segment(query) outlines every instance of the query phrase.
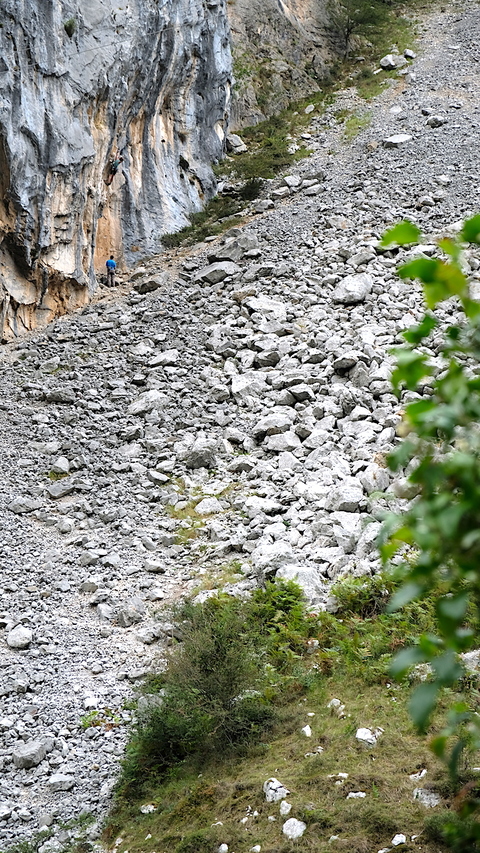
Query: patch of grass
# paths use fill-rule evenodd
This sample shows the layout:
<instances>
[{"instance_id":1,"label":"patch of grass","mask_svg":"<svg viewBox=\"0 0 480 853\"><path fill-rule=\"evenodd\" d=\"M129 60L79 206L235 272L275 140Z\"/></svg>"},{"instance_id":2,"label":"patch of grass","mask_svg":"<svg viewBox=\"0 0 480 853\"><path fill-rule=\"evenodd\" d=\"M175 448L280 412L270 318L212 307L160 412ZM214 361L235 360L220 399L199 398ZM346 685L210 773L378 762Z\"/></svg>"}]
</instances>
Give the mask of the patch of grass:
<instances>
[{"instance_id":1,"label":"patch of grass","mask_svg":"<svg viewBox=\"0 0 480 853\"><path fill-rule=\"evenodd\" d=\"M176 544L185 545L197 539L199 534L205 526L202 521L199 520L187 525L180 526L175 532L176 540Z\"/></svg>"},{"instance_id":2,"label":"patch of grass","mask_svg":"<svg viewBox=\"0 0 480 853\"><path fill-rule=\"evenodd\" d=\"M241 224L242 220L236 216L244 207L243 199L229 196L216 196L207 203L203 210L190 215L190 224L177 232L162 235L162 242L165 248L171 248L192 245L203 240L208 236L215 236L234 226Z\"/></svg>"},{"instance_id":3,"label":"patch of grass","mask_svg":"<svg viewBox=\"0 0 480 853\"><path fill-rule=\"evenodd\" d=\"M337 121L340 122L346 119L351 116L351 112L350 109L346 108L341 108L343 109L339 109L334 112L334 116Z\"/></svg>"},{"instance_id":4,"label":"patch of grass","mask_svg":"<svg viewBox=\"0 0 480 853\"><path fill-rule=\"evenodd\" d=\"M202 576L200 583L194 590L193 595L197 595L200 591L216 589L222 590L226 584L235 583L243 578L243 574L241 570L242 563L238 560L233 560L213 570Z\"/></svg>"},{"instance_id":5,"label":"patch of grass","mask_svg":"<svg viewBox=\"0 0 480 853\"><path fill-rule=\"evenodd\" d=\"M439 819L425 829L425 808L413 798L412 774L425 767L429 772L423 784L438 792L450 818L455 788L446 771L414 729L408 714L409 686L392 684L387 672L392 652L421 632L431 631L439 590L428 600L412 603L400 613L387 613L387 601L399 584L393 574L364 579L351 579L336 586L337 614L306 612L299 589L292 583L269 583L246 603L220 596L199 607L187 603L177 616L185 627L185 641L173 650L169 669L159 677L157 687L165 690L165 702L133 736L105 838L109 843L121 832L120 853L151 853L161 851L215 850L222 841L242 852L258 842L269 853L284 853L297 849L284 839L278 804L266 804L262 789L265 780L276 775L290 790L291 815L308 824L300 849L314 853L331 852L330 835L339 836L334 849L346 853L366 853L389 846L394 834L421 835L422 853L442 853L448 849L448 824ZM377 747L367 749L355 740L357 727L383 728ZM445 692L429 733L437 731L453 695L451 690ZM333 697L345 704L345 716L333 715L327 706ZM143 816L138 807L145 802L153 802L157 811ZM347 794L362 791L366 798L349 800ZM307 722L313 730L309 739L301 731ZM457 853L477 850L472 846L458 847ZM476 697L476 687L462 697ZM349 774L342 782L337 773ZM471 613L467 623L475 625Z\"/></svg>"},{"instance_id":6,"label":"patch of grass","mask_svg":"<svg viewBox=\"0 0 480 853\"><path fill-rule=\"evenodd\" d=\"M305 114L305 107L312 102L319 109L326 101L326 93L315 93L310 97L294 103L280 113L256 125L242 129L242 137L250 148L243 154L233 156L222 162L216 167L216 173L250 181L260 178L266 179L273 178L280 171L308 154L307 148L303 146L293 154L289 150L296 135L309 125L312 114Z\"/></svg>"},{"instance_id":7,"label":"patch of grass","mask_svg":"<svg viewBox=\"0 0 480 853\"><path fill-rule=\"evenodd\" d=\"M120 717L108 708L101 710L94 710L83 716L80 721L81 728L85 730L90 727L103 727L106 731L121 725Z\"/></svg>"},{"instance_id":8,"label":"patch of grass","mask_svg":"<svg viewBox=\"0 0 480 853\"><path fill-rule=\"evenodd\" d=\"M371 113L355 113L346 120L344 127L344 135L347 140L350 141L363 129L369 126L371 119Z\"/></svg>"},{"instance_id":9,"label":"patch of grass","mask_svg":"<svg viewBox=\"0 0 480 853\"><path fill-rule=\"evenodd\" d=\"M279 778L292 792L287 800L294 806L290 815L307 822L307 830L299 849L324 853L333 848L327 841L332 834L340 837L334 849L367 853L388 845L396 832L422 833L425 810L412 800L414 785L408 777L420 766L427 766L432 775L436 766L426 746L420 743L411 726L405 706L405 693L400 689L386 691L378 685L365 691L358 679L316 681L307 694L301 694L284 707L265 749L250 748L246 755L226 758L217 755L200 766L188 758L159 785L153 784L143 791L143 798L124 805L117 813L107 835L107 841L121 833L120 853L150 853L154 850L183 850L180 845L199 844L197 849L213 851L225 840L235 850L247 850L255 843L261 843L262 850L275 851L295 850L284 840L278 804L266 804L262 790L263 784L271 775ZM358 725L383 725L385 732L376 749L368 750L356 744L355 731ZM340 692L351 718L348 722L331 717L325 705ZM422 853L441 853L447 848L437 839L422 843ZM146 817L139 813L139 803L150 801L156 805L158 811ZM345 771L349 777L338 787L330 777ZM306 739L300 730L308 720L313 730L312 739ZM365 800L347 800L348 792L365 791ZM318 744L323 745L324 753L304 757ZM152 847L145 846L146 834L152 834ZM240 823L247 816L246 825Z\"/></svg>"},{"instance_id":10,"label":"patch of grass","mask_svg":"<svg viewBox=\"0 0 480 853\"><path fill-rule=\"evenodd\" d=\"M167 505L166 510L169 516L181 522L175 532L176 540L177 544L186 545L197 537L205 525L204 521L199 517L195 511L195 506L202 498L198 497L188 501L185 506L178 507L177 505Z\"/></svg>"},{"instance_id":11,"label":"patch of grass","mask_svg":"<svg viewBox=\"0 0 480 853\"><path fill-rule=\"evenodd\" d=\"M178 504L166 506L166 513L172 518L183 521L190 521L199 520L199 516L195 513L195 507L201 499L200 496L187 501L186 505L178 506ZM185 501L180 501L182 505Z\"/></svg>"},{"instance_id":12,"label":"patch of grass","mask_svg":"<svg viewBox=\"0 0 480 853\"><path fill-rule=\"evenodd\" d=\"M56 481L60 480L69 476L69 474L68 473L64 473L52 471L49 471L47 474L48 478L52 481Z\"/></svg>"},{"instance_id":13,"label":"patch of grass","mask_svg":"<svg viewBox=\"0 0 480 853\"><path fill-rule=\"evenodd\" d=\"M406 48L412 48L417 36L417 23L415 17L417 13L417 9L425 8L422 2L418 0L408 0L408 4L403 6L394 0L390 12L389 16L384 27L379 30L377 35L373 42L375 53L379 57L390 52L393 44L401 55Z\"/></svg>"},{"instance_id":14,"label":"patch of grass","mask_svg":"<svg viewBox=\"0 0 480 853\"><path fill-rule=\"evenodd\" d=\"M432 841L446 844L454 853L480 853L480 826L474 817L462 816L451 810L443 810L428 816L425 822L424 836Z\"/></svg>"},{"instance_id":15,"label":"patch of grass","mask_svg":"<svg viewBox=\"0 0 480 853\"><path fill-rule=\"evenodd\" d=\"M367 100L371 99L379 95L384 89L385 74L374 74L373 68L365 67L355 76L355 85L359 96Z\"/></svg>"}]
</instances>

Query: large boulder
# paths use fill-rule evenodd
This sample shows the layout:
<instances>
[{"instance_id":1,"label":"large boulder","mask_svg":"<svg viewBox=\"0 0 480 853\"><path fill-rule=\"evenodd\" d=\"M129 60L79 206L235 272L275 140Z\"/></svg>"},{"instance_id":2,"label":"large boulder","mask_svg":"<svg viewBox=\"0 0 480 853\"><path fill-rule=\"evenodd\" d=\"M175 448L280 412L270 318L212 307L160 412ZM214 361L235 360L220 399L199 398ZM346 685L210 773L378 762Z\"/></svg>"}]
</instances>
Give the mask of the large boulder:
<instances>
[{"instance_id":1,"label":"large boulder","mask_svg":"<svg viewBox=\"0 0 480 853\"><path fill-rule=\"evenodd\" d=\"M254 426L252 430L252 436L258 442L262 442L266 436L275 435L289 431L296 417L296 413L288 409L284 408L281 412L273 412L262 417Z\"/></svg>"},{"instance_id":2,"label":"large boulder","mask_svg":"<svg viewBox=\"0 0 480 853\"><path fill-rule=\"evenodd\" d=\"M334 302L344 304L355 304L363 302L370 293L372 289L373 283L371 276L365 273L347 275L342 281L337 284L333 293L332 298Z\"/></svg>"},{"instance_id":3,"label":"large boulder","mask_svg":"<svg viewBox=\"0 0 480 853\"><path fill-rule=\"evenodd\" d=\"M281 566L275 575L277 579L288 581L293 581L301 588L308 603L312 606L322 605L327 597L327 588L325 583L325 579L318 568L314 567L293 565L291 564Z\"/></svg>"},{"instance_id":4,"label":"large boulder","mask_svg":"<svg viewBox=\"0 0 480 853\"><path fill-rule=\"evenodd\" d=\"M15 766L20 769L28 769L37 766L46 757L46 747L43 741L35 740L30 740L16 746L13 751L13 762Z\"/></svg>"},{"instance_id":5,"label":"large boulder","mask_svg":"<svg viewBox=\"0 0 480 853\"><path fill-rule=\"evenodd\" d=\"M253 565L259 573L268 576L274 575L280 567L287 564L291 564L294 558L292 547L289 543L283 540L278 540L273 543L262 541L252 553L251 557Z\"/></svg>"},{"instance_id":6,"label":"large boulder","mask_svg":"<svg viewBox=\"0 0 480 853\"><path fill-rule=\"evenodd\" d=\"M22 625L18 625L7 634L6 641L8 646L13 649L20 650L28 648L32 642L33 634L32 630Z\"/></svg>"},{"instance_id":7,"label":"large boulder","mask_svg":"<svg viewBox=\"0 0 480 853\"><path fill-rule=\"evenodd\" d=\"M241 269L236 263L227 260L211 264L197 272L194 277L194 280L204 282L211 284L216 284L222 281L229 276L235 276Z\"/></svg>"},{"instance_id":8,"label":"large boulder","mask_svg":"<svg viewBox=\"0 0 480 853\"><path fill-rule=\"evenodd\" d=\"M210 263L229 261L235 263L242 259L246 253L256 249L258 245L258 241L255 235L243 234L236 238L232 237L224 241L224 243L215 249L212 253L207 256Z\"/></svg>"},{"instance_id":9,"label":"large boulder","mask_svg":"<svg viewBox=\"0 0 480 853\"><path fill-rule=\"evenodd\" d=\"M215 439L203 438L197 438L191 447L187 452L184 459L186 467L191 469L208 468L215 468L217 459L216 455L217 447L217 443Z\"/></svg>"}]
</instances>

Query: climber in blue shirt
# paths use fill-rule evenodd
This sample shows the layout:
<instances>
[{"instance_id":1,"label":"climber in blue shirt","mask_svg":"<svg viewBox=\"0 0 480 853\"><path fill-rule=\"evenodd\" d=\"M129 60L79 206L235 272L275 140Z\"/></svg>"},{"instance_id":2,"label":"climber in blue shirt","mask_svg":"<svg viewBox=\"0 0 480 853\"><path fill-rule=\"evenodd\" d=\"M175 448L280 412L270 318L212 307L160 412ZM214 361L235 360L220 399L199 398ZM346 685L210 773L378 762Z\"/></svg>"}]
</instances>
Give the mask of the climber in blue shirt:
<instances>
[{"instance_id":1,"label":"climber in blue shirt","mask_svg":"<svg viewBox=\"0 0 480 853\"><path fill-rule=\"evenodd\" d=\"M107 273L107 286L115 286L115 279L116 263L113 255L106 261Z\"/></svg>"},{"instance_id":2,"label":"climber in blue shirt","mask_svg":"<svg viewBox=\"0 0 480 853\"><path fill-rule=\"evenodd\" d=\"M124 158L118 154L110 160L108 168L108 174L105 182L108 186L111 185L112 181L124 159Z\"/></svg>"}]
</instances>

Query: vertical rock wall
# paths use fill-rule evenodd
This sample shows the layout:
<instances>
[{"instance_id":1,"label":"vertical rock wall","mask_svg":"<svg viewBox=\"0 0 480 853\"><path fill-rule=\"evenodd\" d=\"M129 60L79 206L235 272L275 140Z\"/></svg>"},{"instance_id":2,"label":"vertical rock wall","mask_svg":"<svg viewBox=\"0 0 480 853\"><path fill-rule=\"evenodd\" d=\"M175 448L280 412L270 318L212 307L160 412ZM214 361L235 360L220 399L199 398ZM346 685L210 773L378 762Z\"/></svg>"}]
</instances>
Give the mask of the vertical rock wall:
<instances>
[{"instance_id":1,"label":"vertical rock wall","mask_svg":"<svg viewBox=\"0 0 480 853\"><path fill-rule=\"evenodd\" d=\"M159 250L161 234L185 225L188 212L199 208L214 193L215 183L210 164L222 155L231 90L231 56L225 0L2 0L0 7L0 288L2 335L5 340L87 301L93 286L95 268L101 271L110 252L127 265ZM109 157L118 149L125 159L110 188L105 185Z\"/></svg>"},{"instance_id":2,"label":"vertical rock wall","mask_svg":"<svg viewBox=\"0 0 480 853\"><path fill-rule=\"evenodd\" d=\"M232 130L254 124L280 111L292 101L305 97L318 90L333 58L326 29L327 17L327 0L230 0L228 8L231 24L236 84L231 114Z\"/></svg>"}]
</instances>

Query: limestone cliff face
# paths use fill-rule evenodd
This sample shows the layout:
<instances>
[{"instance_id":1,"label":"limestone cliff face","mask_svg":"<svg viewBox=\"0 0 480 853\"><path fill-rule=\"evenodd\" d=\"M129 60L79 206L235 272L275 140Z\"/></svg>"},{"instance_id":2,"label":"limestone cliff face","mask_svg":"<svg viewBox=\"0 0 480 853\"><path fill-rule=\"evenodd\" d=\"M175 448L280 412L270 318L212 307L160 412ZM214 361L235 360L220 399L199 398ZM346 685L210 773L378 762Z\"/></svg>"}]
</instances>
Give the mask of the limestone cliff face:
<instances>
[{"instance_id":1,"label":"limestone cliff face","mask_svg":"<svg viewBox=\"0 0 480 853\"><path fill-rule=\"evenodd\" d=\"M307 96L321 87L321 81L332 58L332 53L325 27L327 19L326 0L229 0L228 8L231 24L236 84L231 113L231 128L235 129L254 124L280 111L291 101Z\"/></svg>"},{"instance_id":2,"label":"limestone cliff face","mask_svg":"<svg viewBox=\"0 0 480 853\"><path fill-rule=\"evenodd\" d=\"M95 268L101 271L110 252L125 265L160 250L160 235L185 225L188 212L201 208L203 201L214 193L215 183L210 164L222 155L231 90L231 56L225 0L2 0L0 7L0 294L4 340L87 301L93 285ZM105 185L108 160L117 149L125 159L110 188Z\"/></svg>"}]
</instances>

